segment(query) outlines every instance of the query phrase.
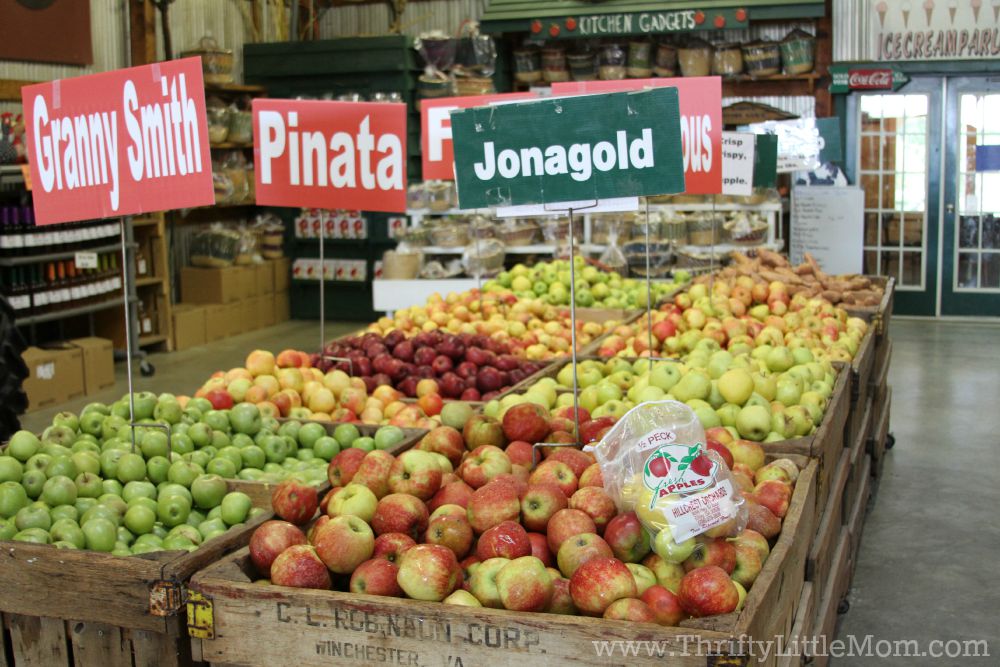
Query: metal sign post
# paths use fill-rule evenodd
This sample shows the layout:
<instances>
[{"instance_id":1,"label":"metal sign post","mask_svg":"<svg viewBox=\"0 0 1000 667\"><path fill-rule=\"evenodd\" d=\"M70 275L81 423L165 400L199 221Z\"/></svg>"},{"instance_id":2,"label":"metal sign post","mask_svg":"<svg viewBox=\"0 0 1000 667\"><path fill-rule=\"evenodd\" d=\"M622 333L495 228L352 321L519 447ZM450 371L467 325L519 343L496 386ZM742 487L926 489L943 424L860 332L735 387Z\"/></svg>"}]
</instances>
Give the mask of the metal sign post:
<instances>
[{"instance_id":1,"label":"metal sign post","mask_svg":"<svg viewBox=\"0 0 1000 667\"><path fill-rule=\"evenodd\" d=\"M319 239L319 261L320 265L319 306L320 323L319 328L320 342L319 349L321 355L325 349L326 342L325 337L325 288L326 276L325 253L325 232L326 226L329 216L329 211L324 208L321 214L321 219Z\"/></svg>"}]
</instances>

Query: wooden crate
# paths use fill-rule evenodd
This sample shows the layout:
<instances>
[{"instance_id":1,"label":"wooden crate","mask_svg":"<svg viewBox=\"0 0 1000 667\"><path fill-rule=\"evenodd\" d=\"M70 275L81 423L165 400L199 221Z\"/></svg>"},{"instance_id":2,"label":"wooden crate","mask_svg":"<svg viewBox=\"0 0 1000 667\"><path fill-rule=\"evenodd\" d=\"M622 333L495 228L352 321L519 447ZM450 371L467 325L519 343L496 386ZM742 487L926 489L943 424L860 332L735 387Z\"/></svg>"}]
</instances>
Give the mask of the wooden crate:
<instances>
[{"instance_id":1,"label":"wooden crate","mask_svg":"<svg viewBox=\"0 0 1000 667\"><path fill-rule=\"evenodd\" d=\"M812 582L816 591L822 591L833 572L835 549L843 522L843 505L841 500L848 474L849 451L844 448L834 475L826 505L817 522L817 530L810 546L806 563L806 580Z\"/></svg>"},{"instance_id":2,"label":"wooden crate","mask_svg":"<svg viewBox=\"0 0 1000 667\"><path fill-rule=\"evenodd\" d=\"M877 348L870 382L871 386L869 391L873 395L879 393L888 383L889 371L891 362L892 342L887 336Z\"/></svg>"},{"instance_id":3,"label":"wooden crate","mask_svg":"<svg viewBox=\"0 0 1000 667\"><path fill-rule=\"evenodd\" d=\"M873 403L873 423L867 449L872 459L872 475L880 478L886 452L886 447L890 423L892 389L887 384L884 395L875 395Z\"/></svg>"},{"instance_id":4,"label":"wooden crate","mask_svg":"<svg viewBox=\"0 0 1000 667\"><path fill-rule=\"evenodd\" d=\"M827 642L819 641L818 646L823 647L835 638L839 606L849 588L849 574L848 567L849 563L850 537L846 527L842 527L834 549L834 556L832 560L832 574L824 586L817 610L817 615L815 625L815 637L825 637ZM829 656L816 655L811 658L811 664L816 666L825 667L829 662Z\"/></svg>"},{"instance_id":5,"label":"wooden crate","mask_svg":"<svg viewBox=\"0 0 1000 667\"><path fill-rule=\"evenodd\" d=\"M852 316L859 317L869 322L875 330L876 338L888 335L892 312L894 306L895 278L888 278L884 276L867 276L873 283L879 285L883 288L883 297L878 305L869 307L857 306L848 306L844 309Z\"/></svg>"},{"instance_id":6,"label":"wooden crate","mask_svg":"<svg viewBox=\"0 0 1000 667\"><path fill-rule=\"evenodd\" d=\"M848 450L849 456L849 465L846 485L843 494L843 514L845 518L850 515L851 503L857 492L858 488L865 480L865 475L870 474L862 471L863 460L867 455L867 446L871 431L872 422L871 415L873 408L873 401L871 397L865 407L864 427L856 436L853 443L844 443L850 445Z\"/></svg>"},{"instance_id":7,"label":"wooden crate","mask_svg":"<svg viewBox=\"0 0 1000 667\"><path fill-rule=\"evenodd\" d=\"M805 553L813 528L808 508L814 505L816 462L802 457L794 457L802 469L782 531L741 612L713 618L686 620L682 627L667 628L584 617L517 613L496 609L459 607L404 599L255 585L247 549L236 552L199 573L190 584L199 612L190 616L192 635L205 637L191 641L194 658L213 664L244 665L272 665L276 664L325 665L337 657L369 664L382 661L426 665L607 665L609 658L598 656L591 642L602 640L645 640L661 642L660 649L679 652L668 663L654 655L628 659L630 665L672 665L680 667L720 664L716 659L689 655L695 636L730 651L729 639L745 634L759 639L789 634L803 587ZM774 656L764 664L777 664Z\"/></svg>"},{"instance_id":8,"label":"wooden crate","mask_svg":"<svg viewBox=\"0 0 1000 667\"><path fill-rule=\"evenodd\" d=\"M875 334L873 328L869 328L860 343L857 351L851 363L852 380L851 387L851 395L852 405L864 405L867 400L870 390L870 385L875 359Z\"/></svg>"},{"instance_id":9,"label":"wooden crate","mask_svg":"<svg viewBox=\"0 0 1000 667\"><path fill-rule=\"evenodd\" d=\"M803 586L794 621L785 646L783 648L787 654L780 657L778 661L778 667L798 667L805 664L807 660L804 650L804 642L810 640L814 633L814 627L816 619L816 591L819 589L807 580Z\"/></svg>"},{"instance_id":10,"label":"wooden crate","mask_svg":"<svg viewBox=\"0 0 1000 667\"><path fill-rule=\"evenodd\" d=\"M844 514L844 522L849 532L851 543L849 558L850 581L852 580L857 564L858 555L862 537L872 485L871 466L871 457L865 453L861 458L862 462L862 482L856 490L855 495L850 501L850 512Z\"/></svg>"}]
</instances>

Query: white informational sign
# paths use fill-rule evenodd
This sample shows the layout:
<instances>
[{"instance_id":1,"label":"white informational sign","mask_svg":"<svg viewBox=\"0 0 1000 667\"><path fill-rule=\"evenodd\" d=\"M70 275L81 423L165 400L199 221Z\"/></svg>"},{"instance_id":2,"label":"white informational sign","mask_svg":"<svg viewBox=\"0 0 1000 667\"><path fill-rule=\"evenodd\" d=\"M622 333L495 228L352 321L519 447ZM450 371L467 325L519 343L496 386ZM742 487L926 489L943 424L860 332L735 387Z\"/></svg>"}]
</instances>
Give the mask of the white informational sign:
<instances>
[{"instance_id":1,"label":"white informational sign","mask_svg":"<svg viewBox=\"0 0 1000 667\"><path fill-rule=\"evenodd\" d=\"M926 0L867 0L869 16L858 23L865 27L864 34L853 36L867 46L867 61L912 61L978 59L995 59L1000 51L996 40L997 28L1000 23L1000 2L994 0ZM861 13L861 9L848 10Z\"/></svg>"},{"instance_id":2,"label":"white informational sign","mask_svg":"<svg viewBox=\"0 0 1000 667\"><path fill-rule=\"evenodd\" d=\"M633 212L639 210L639 197L622 197L603 199L595 204L594 200L511 206L507 207L497 207L495 211L496 217L500 218L540 216L558 214L566 214L570 208L579 213Z\"/></svg>"},{"instance_id":3,"label":"white informational sign","mask_svg":"<svg viewBox=\"0 0 1000 667\"><path fill-rule=\"evenodd\" d=\"M722 193L729 195L750 196L753 190L754 161L755 157L755 135L751 133L722 132Z\"/></svg>"},{"instance_id":4,"label":"white informational sign","mask_svg":"<svg viewBox=\"0 0 1000 667\"><path fill-rule=\"evenodd\" d=\"M77 269L98 269L98 255L94 252L76 252L74 258L74 263Z\"/></svg>"},{"instance_id":5,"label":"white informational sign","mask_svg":"<svg viewBox=\"0 0 1000 667\"><path fill-rule=\"evenodd\" d=\"M811 253L824 271L831 274L862 273L863 263L863 227L864 191L861 187L797 186L792 189L790 223L790 258L793 265L804 261L804 253Z\"/></svg>"}]
</instances>

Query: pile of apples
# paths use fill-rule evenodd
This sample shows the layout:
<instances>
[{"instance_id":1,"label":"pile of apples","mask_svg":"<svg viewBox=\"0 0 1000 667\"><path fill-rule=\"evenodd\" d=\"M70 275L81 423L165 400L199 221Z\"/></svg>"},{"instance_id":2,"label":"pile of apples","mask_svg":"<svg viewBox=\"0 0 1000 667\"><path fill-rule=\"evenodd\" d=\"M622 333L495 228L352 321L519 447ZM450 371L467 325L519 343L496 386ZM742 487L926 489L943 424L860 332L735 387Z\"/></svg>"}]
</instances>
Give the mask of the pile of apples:
<instances>
[{"instance_id":1,"label":"pile of apples","mask_svg":"<svg viewBox=\"0 0 1000 667\"><path fill-rule=\"evenodd\" d=\"M771 551L769 541L778 535L799 470L788 460L764 465L764 451L754 442L731 452L725 444L709 441L732 468L749 507L747 528L731 539L702 536L677 544L670 540L652 540L636 512L619 513L613 499L604 491L602 472L592 455L574 447L540 447L544 459L535 465L532 443L548 440L572 425L531 403L510 408L501 421L482 415L472 417L461 430L444 425L428 433L416 447L395 457L385 452L343 451L329 463L330 490L321 500L315 489L288 482L276 491L271 503L280 519L262 524L250 539L250 557L263 584L346 591L478 607L593 616L674 626L687 617L728 613L738 608Z\"/></svg>"},{"instance_id":2,"label":"pile of apples","mask_svg":"<svg viewBox=\"0 0 1000 667\"><path fill-rule=\"evenodd\" d=\"M163 456L147 457L142 449L133 453L130 442L113 435L97 437L93 428L80 429L80 422L97 413L90 411L78 418L65 412L40 438L25 430L15 433L0 456L0 539L51 545L61 549L88 550L127 556L162 551L191 551L266 511L252 506L249 495L230 491L226 480L179 456L172 463ZM143 443L149 447L153 440L143 437Z\"/></svg>"},{"instance_id":3,"label":"pile of apples","mask_svg":"<svg viewBox=\"0 0 1000 667\"><path fill-rule=\"evenodd\" d=\"M651 330L646 317L641 317L632 324L619 326L601 343L598 355L604 357L680 356L693 350L700 340L708 337L734 353L748 351L761 345L810 348L817 359L848 362L854 357L868 324L821 298L808 298L802 293L789 297L788 286L782 282L756 282L748 276L741 276L732 282L718 281L709 286L700 282L674 297L673 303L663 305L654 313Z\"/></svg>"},{"instance_id":4,"label":"pile of apples","mask_svg":"<svg viewBox=\"0 0 1000 667\"><path fill-rule=\"evenodd\" d=\"M350 376L342 370L335 369L324 372L312 365L311 354L293 350L284 350L276 356L266 350L254 350L248 356L244 367L215 372L193 395L197 398L205 398L217 409L225 409L241 402L255 403L265 416L329 422L358 422L375 425L391 425L410 428L433 428L440 423L439 414L443 400L435 383L434 395L418 403L406 403L404 394L388 385L377 386L370 391L364 379Z\"/></svg>"},{"instance_id":5,"label":"pile of apples","mask_svg":"<svg viewBox=\"0 0 1000 667\"><path fill-rule=\"evenodd\" d=\"M422 379L435 379L441 395L446 398L474 401L489 399L541 369L543 365L513 355L510 343L481 334L450 334L438 330L420 333L409 339L398 329L384 335L370 332L337 340L328 344L321 355L315 355L311 363L323 373L336 369L362 378L369 393L380 386L392 386L410 398L417 396L417 384Z\"/></svg>"},{"instance_id":6,"label":"pile of apples","mask_svg":"<svg viewBox=\"0 0 1000 667\"><path fill-rule=\"evenodd\" d=\"M551 305L568 306L570 302L571 271L569 261L557 260L550 262L539 262L530 267L518 264L482 285L485 292L501 292L508 290L519 298L531 299L538 298ZM582 257L576 257L576 307L615 308L645 308L647 304L647 289L644 281L620 277L617 273L605 271L586 263ZM653 281L649 286L654 304L658 303L663 297L691 278L686 272L680 271L674 278L676 282Z\"/></svg>"},{"instance_id":7,"label":"pile of apples","mask_svg":"<svg viewBox=\"0 0 1000 667\"><path fill-rule=\"evenodd\" d=\"M705 429L724 427L736 438L761 442L773 442L812 434L821 423L836 381L836 371L829 361L817 361L809 348L772 347L765 345L737 354L721 349L713 339L701 340L682 362L622 359L584 360L578 363L579 406L595 419L607 416L619 418L638 404L651 401L676 400L686 403L695 413ZM540 379L524 393L511 395L489 402L484 408L484 414L500 417L510 408L521 403L533 403L552 409L573 406L573 368L571 363L562 367L554 377Z\"/></svg>"},{"instance_id":8,"label":"pile of apples","mask_svg":"<svg viewBox=\"0 0 1000 667\"><path fill-rule=\"evenodd\" d=\"M519 299L510 292L484 293L475 289L460 293L449 293L445 298L437 294L431 296L426 304L396 311L393 318L383 317L368 327L369 331L385 335L397 329L410 338L420 333L440 330L455 334L484 335L509 345L511 354L534 361L566 355L570 351L571 338L570 315L568 310L558 308L540 299ZM592 342L596 334L580 331L577 339L580 349Z\"/></svg>"}]
</instances>

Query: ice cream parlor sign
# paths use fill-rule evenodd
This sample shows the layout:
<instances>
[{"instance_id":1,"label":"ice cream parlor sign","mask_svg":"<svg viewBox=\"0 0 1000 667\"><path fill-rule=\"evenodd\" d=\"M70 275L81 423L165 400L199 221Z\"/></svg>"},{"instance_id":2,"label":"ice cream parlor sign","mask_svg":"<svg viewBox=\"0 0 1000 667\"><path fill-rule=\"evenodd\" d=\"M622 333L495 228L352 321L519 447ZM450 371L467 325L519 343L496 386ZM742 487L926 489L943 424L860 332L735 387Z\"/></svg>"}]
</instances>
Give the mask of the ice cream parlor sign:
<instances>
[{"instance_id":1,"label":"ice cream parlor sign","mask_svg":"<svg viewBox=\"0 0 1000 667\"><path fill-rule=\"evenodd\" d=\"M869 4L873 20L869 22L873 60L886 61L984 59L1000 57L1000 0L870 0Z\"/></svg>"}]
</instances>

